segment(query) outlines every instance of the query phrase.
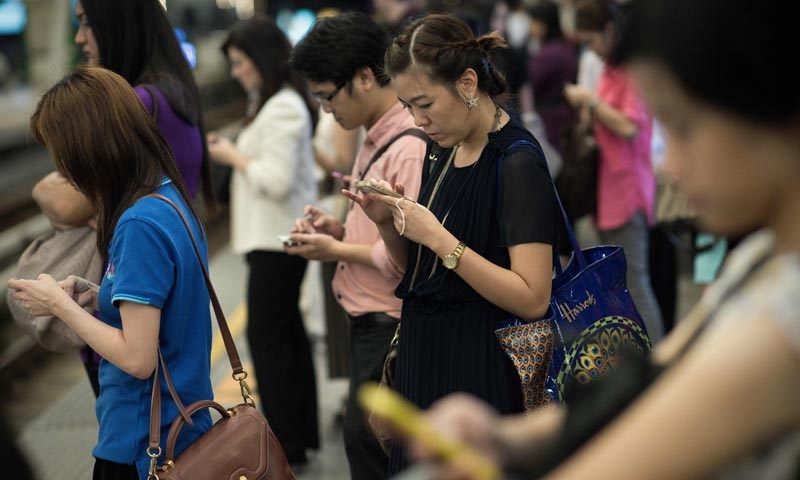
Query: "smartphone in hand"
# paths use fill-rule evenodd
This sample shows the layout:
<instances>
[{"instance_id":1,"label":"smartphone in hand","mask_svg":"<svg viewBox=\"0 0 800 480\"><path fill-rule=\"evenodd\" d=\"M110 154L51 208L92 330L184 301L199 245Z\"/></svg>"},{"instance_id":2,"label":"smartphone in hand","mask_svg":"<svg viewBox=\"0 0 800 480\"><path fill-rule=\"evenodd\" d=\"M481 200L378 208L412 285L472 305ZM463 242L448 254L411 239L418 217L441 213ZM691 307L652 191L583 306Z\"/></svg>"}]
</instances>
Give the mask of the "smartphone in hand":
<instances>
[{"instance_id":1,"label":"smartphone in hand","mask_svg":"<svg viewBox=\"0 0 800 480\"><path fill-rule=\"evenodd\" d=\"M357 392L359 402L364 410L372 413L388 423L405 437L419 441L429 449L438 457L446 461L458 460L462 468L466 469L470 474L470 478L478 480L501 480L501 471L483 455L466 444L443 435L423 416L421 411L414 405L390 388L386 388L373 382L364 382Z\"/></svg>"},{"instance_id":2,"label":"smartphone in hand","mask_svg":"<svg viewBox=\"0 0 800 480\"><path fill-rule=\"evenodd\" d=\"M396 192L383 187L371 181L361 180L355 183L355 187L360 191L366 193L373 192L378 193L396 198L401 198L404 196Z\"/></svg>"},{"instance_id":3,"label":"smartphone in hand","mask_svg":"<svg viewBox=\"0 0 800 480\"><path fill-rule=\"evenodd\" d=\"M277 235L278 239L286 246L295 246L302 245L302 243L291 240L290 235Z\"/></svg>"}]
</instances>

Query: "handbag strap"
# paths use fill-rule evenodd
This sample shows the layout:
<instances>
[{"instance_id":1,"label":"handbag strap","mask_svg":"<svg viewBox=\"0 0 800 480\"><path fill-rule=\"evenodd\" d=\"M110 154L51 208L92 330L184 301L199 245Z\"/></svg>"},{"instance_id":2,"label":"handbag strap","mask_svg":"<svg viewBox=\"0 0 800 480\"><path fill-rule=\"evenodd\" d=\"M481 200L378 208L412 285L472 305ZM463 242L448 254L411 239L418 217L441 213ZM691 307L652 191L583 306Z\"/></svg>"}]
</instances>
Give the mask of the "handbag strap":
<instances>
[{"instance_id":1,"label":"handbag strap","mask_svg":"<svg viewBox=\"0 0 800 480\"><path fill-rule=\"evenodd\" d=\"M160 409L161 405L160 398L160 385L159 366L163 371L166 383L171 396L175 402L181 416L188 425L193 425L193 421L190 414L185 406L180 399L176 391L162 354L159 347L158 352L159 360L156 365L154 373L153 388L151 395L150 438L150 447L155 448L159 447L160 441Z\"/></svg>"},{"instance_id":2,"label":"handbag strap","mask_svg":"<svg viewBox=\"0 0 800 480\"><path fill-rule=\"evenodd\" d=\"M560 209L562 217L573 252L574 256L578 262L581 270L587 269L587 263L566 212L558 194L558 192L551 178L550 183L553 188L553 192ZM508 151L523 145L530 146L535 148L544 155L540 147L528 140L517 140L510 145L499 159L497 163L497 182L499 191L501 167L502 161ZM562 273L562 267L560 262L557 257L554 245L554 264L557 276Z\"/></svg>"},{"instance_id":3,"label":"handbag strap","mask_svg":"<svg viewBox=\"0 0 800 480\"><path fill-rule=\"evenodd\" d=\"M256 406L246 381L247 373L243 367L229 327L209 275L190 225L183 212L172 200L159 193L151 193L146 196L162 200L167 203L177 212L188 232L197 258L201 268L218 324L219 328L231 366L233 379L239 382L242 396L245 403L252 406ZM153 388L151 398L150 431L147 453L151 460L150 472L148 478L156 478L155 473L157 459L161 455L160 440L160 426L161 420L159 364L164 373L164 378L171 396L175 402L185 422L192 426L191 416L179 398L173 384L161 351L159 347L158 351L159 359L154 372Z\"/></svg>"},{"instance_id":4,"label":"handbag strap","mask_svg":"<svg viewBox=\"0 0 800 480\"><path fill-rule=\"evenodd\" d=\"M168 203L177 211L191 238L193 247L199 262L218 324L219 328L231 366L233 373L234 379L238 379L243 373L246 378L246 372L244 371L240 357L224 314L206 267L202 260L202 256L194 236L187 220L181 209L171 200L162 194L156 193L152 193L146 196L160 199Z\"/></svg>"}]
</instances>

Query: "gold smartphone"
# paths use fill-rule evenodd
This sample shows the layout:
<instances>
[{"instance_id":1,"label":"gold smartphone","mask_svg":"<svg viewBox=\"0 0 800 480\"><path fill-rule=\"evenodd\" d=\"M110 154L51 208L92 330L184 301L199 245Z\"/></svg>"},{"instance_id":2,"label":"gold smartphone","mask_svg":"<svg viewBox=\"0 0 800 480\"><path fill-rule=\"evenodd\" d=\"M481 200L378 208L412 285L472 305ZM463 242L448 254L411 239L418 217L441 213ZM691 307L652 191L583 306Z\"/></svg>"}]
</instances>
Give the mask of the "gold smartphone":
<instances>
[{"instance_id":1,"label":"gold smartphone","mask_svg":"<svg viewBox=\"0 0 800 480\"><path fill-rule=\"evenodd\" d=\"M383 387L373 382L364 382L358 392L358 400L365 411L374 413L382 420L387 422L404 436L418 440L440 458L446 461L452 461L457 460L461 467L470 472L470 478L478 480L498 480L502 477L499 468L482 455L471 447L459 441L446 437L430 424L419 409L390 388Z\"/></svg>"},{"instance_id":2,"label":"gold smartphone","mask_svg":"<svg viewBox=\"0 0 800 480\"><path fill-rule=\"evenodd\" d=\"M355 186L359 191L367 193L372 192L378 193L396 198L402 198L402 195L394 191L390 190L375 183L371 181L365 180L361 180L356 182Z\"/></svg>"}]
</instances>

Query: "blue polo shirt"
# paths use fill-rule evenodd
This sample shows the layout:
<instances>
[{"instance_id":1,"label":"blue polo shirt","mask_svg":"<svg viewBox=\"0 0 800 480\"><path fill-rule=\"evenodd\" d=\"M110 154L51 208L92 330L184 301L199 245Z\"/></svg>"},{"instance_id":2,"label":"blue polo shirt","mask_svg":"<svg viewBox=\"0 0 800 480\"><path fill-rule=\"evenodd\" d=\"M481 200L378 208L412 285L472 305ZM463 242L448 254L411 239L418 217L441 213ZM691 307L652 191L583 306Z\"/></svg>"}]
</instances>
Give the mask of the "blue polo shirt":
<instances>
[{"instance_id":1,"label":"blue polo shirt","mask_svg":"<svg viewBox=\"0 0 800 480\"><path fill-rule=\"evenodd\" d=\"M180 399L186 405L199 400L213 398L210 376L210 356L212 329L208 291L189 235L177 212L163 200L145 196L123 213L114 232L109 249L109 262L100 286L98 301L101 320L117 328L122 328L118 302L126 301L149 305L161 309L159 341L161 351ZM93 452L94 457L123 464L136 464L141 479L146 479L149 461L146 451L148 443L152 379L140 380L126 373L104 358L99 368L100 395L96 403L96 413L99 425L98 443ZM166 179L158 191L180 206L189 221L204 261L207 266L207 244L202 228L170 181ZM184 426L176 448L176 455L211 426L210 412L205 410L194 416L194 427ZM164 449L169 428L178 411L161 376L161 442Z\"/></svg>"}]
</instances>

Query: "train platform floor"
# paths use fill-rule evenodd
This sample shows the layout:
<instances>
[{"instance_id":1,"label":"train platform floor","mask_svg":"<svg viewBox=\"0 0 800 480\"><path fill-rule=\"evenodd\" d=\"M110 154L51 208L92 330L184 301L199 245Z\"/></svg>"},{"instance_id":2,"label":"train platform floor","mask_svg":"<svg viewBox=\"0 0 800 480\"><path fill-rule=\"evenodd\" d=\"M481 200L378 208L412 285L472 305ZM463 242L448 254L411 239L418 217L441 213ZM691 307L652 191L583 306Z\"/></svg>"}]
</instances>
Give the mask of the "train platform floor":
<instances>
[{"instance_id":1,"label":"train platform floor","mask_svg":"<svg viewBox=\"0 0 800 480\"><path fill-rule=\"evenodd\" d=\"M96 441L97 425L94 410L94 397L77 353L52 354L39 377L13 388L25 390L13 393L19 400L7 406L7 416L18 433L17 440L40 480L84 480L91 478L94 461L90 453ZM314 298L322 293L318 264L312 262L309 267L309 277L304 287L306 324L313 339L320 411L321 447L319 451L311 453L309 463L296 472L298 479L341 480L350 478L343 442L341 427L336 418L347 391L346 379L329 379L322 333L322 298ZM246 266L242 257L232 253L227 246L211 257L210 273L233 334L246 371L252 370L249 353L244 335L245 313L242 303L245 290ZM232 380L230 366L220 337L216 335L212 351L212 377L214 381L215 400L226 407L241 401L238 383ZM23 425L12 423L26 418L31 419ZM251 375L247 382L253 387L255 381Z\"/></svg>"}]
</instances>

